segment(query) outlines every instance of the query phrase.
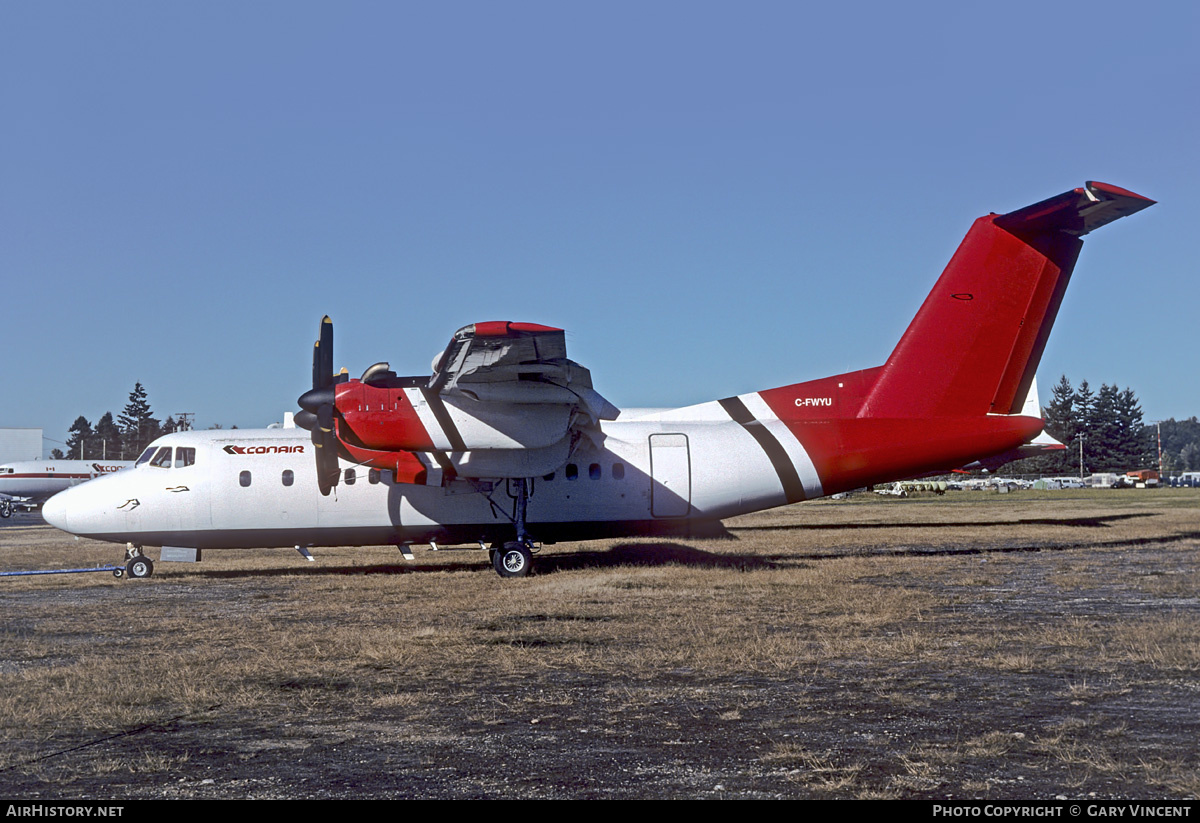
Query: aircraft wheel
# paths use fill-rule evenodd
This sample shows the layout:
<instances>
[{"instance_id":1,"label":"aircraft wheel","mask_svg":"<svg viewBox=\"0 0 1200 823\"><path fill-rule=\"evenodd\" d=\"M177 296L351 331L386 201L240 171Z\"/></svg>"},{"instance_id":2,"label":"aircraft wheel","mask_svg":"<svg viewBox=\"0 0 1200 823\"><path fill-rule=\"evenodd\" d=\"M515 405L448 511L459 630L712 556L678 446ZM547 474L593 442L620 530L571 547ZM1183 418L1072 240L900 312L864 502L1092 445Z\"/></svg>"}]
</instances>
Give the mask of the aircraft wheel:
<instances>
[{"instance_id":1,"label":"aircraft wheel","mask_svg":"<svg viewBox=\"0 0 1200 823\"><path fill-rule=\"evenodd\" d=\"M146 557L139 555L131 559L126 566L126 571L131 578L138 579L149 578L153 572L153 563Z\"/></svg>"},{"instance_id":2,"label":"aircraft wheel","mask_svg":"<svg viewBox=\"0 0 1200 823\"><path fill-rule=\"evenodd\" d=\"M11 503L7 501L2 502L4 503L0 503L0 518L4 518L6 519L12 516L13 510Z\"/></svg>"},{"instance_id":3,"label":"aircraft wheel","mask_svg":"<svg viewBox=\"0 0 1200 823\"><path fill-rule=\"evenodd\" d=\"M493 558L493 565L497 573L502 577L523 577L528 574L532 564L532 555L529 549L520 543L513 542L505 544L503 549L494 553Z\"/></svg>"}]
</instances>

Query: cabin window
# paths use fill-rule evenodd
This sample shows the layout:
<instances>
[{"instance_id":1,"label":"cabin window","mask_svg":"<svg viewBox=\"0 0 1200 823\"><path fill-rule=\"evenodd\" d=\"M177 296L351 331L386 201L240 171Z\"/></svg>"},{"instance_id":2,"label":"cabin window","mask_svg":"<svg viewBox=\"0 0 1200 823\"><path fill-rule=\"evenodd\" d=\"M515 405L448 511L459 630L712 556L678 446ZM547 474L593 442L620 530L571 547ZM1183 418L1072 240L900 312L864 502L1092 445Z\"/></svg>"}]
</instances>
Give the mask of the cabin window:
<instances>
[{"instance_id":1,"label":"cabin window","mask_svg":"<svg viewBox=\"0 0 1200 823\"><path fill-rule=\"evenodd\" d=\"M345 485L353 485L356 480L356 474L355 469L351 468L345 469Z\"/></svg>"},{"instance_id":2,"label":"cabin window","mask_svg":"<svg viewBox=\"0 0 1200 823\"><path fill-rule=\"evenodd\" d=\"M251 484L251 471L245 470L240 473L239 478L239 482L242 487L249 487Z\"/></svg>"},{"instance_id":3,"label":"cabin window","mask_svg":"<svg viewBox=\"0 0 1200 823\"><path fill-rule=\"evenodd\" d=\"M288 487L292 486L294 481L294 473L291 469L282 471L282 482L283 486Z\"/></svg>"},{"instance_id":4,"label":"cabin window","mask_svg":"<svg viewBox=\"0 0 1200 823\"><path fill-rule=\"evenodd\" d=\"M371 484L378 484L380 480L381 473L379 469L375 468L369 470L368 477L368 482Z\"/></svg>"},{"instance_id":5,"label":"cabin window","mask_svg":"<svg viewBox=\"0 0 1200 823\"><path fill-rule=\"evenodd\" d=\"M152 466L160 468L170 468L171 464L171 447L161 447L156 453L150 463Z\"/></svg>"},{"instance_id":6,"label":"cabin window","mask_svg":"<svg viewBox=\"0 0 1200 823\"><path fill-rule=\"evenodd\" d=\"M625 469L623 463L613 463L612 470L612 477L616 480L623 480L625 475Z\"/></svg>"},{"instance_id":7,"label":"cabin window","mask_svg":"<svg viewBox=\"0 0 1200 823\"><path fill-rule=\"evenodd\" d=\"M601 479L601 467L599 463L594 463L589 466L589 478L593 480L597 480Z\"/></svg>"},{"instance_id":8,"label":"cabin window","mask_svg":"<svg viewBox=\"0 0 1200 823\"><path fill-rule=\"evenodd\" d=\"M175 450L175 456L174 467L179 468L194 465L196 457L196 449L193 447L180 447Z\"/></svg>"},{"instance_id":9,"label":"cabin window","mask_svg":"<svg viewBox=\"0 0 1200 823\"><path fill-rule=\"evenodd\" d=\"M578 467L574 464L568 464L565 468L565 476L568 481L575 481L578 477Z\"/></svg>"}]
</instances>

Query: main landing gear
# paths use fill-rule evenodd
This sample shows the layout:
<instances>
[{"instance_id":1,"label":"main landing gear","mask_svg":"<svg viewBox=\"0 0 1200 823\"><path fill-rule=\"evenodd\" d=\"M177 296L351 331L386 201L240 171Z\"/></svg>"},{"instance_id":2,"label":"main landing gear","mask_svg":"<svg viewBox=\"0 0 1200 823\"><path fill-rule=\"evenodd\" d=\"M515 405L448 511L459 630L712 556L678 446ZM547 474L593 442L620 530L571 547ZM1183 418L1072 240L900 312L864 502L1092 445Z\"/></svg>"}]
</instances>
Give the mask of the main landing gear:
<instances>
[{"instance_id":1,"label":"main landing gear","mask_svg":"<svg viewBox=\"0 0 1200 823\"><path fill-rule=\"evenodd\" d=\"M528 484L524 477L513 481L516 490L514 523L516 527L517 539L503 544L503 549L492 549L490 553L494 569L502 577L511 578L527 576L532 566L532 555L535 544L525 528L528 499Z\"/></svg>"},{"instance_id":2,"label":"main landing gear","mask_svg":"<svg viewBox=\"0 0 1200 823\"><path fill-rule=\"evenodd\" d=\"M125 565L123 569L119 567L113 570L113 576L119 579L126 576L135 579L142 579L149 578L153 573L153 562L141 553L141 547L128 544L125 555Z\"/></svg>"},{"instance_id":3,"label":"main landing gear","mask_svg":"<svg viewBox=\"0 0 1200 823\"><path fill-rule=\"evenodd\" d=\"M522 577L527 575L532 565L532 551L530 546L518 541L504 543L503 549L491 551L493 566L497 573L502 577Z\"/></svg>"}]
</instances>

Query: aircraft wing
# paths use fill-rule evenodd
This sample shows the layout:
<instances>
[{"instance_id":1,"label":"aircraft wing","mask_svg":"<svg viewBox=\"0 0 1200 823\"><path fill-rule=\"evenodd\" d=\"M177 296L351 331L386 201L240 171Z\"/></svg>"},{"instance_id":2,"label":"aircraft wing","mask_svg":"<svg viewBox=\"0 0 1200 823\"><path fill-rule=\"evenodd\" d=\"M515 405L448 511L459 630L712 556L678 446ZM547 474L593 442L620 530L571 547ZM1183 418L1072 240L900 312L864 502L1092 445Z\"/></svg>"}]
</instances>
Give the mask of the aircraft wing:
<instances>
[{"instance_id":1,"label":"aircraft wing","mask_svg":"<svg viewBox=\"0 0 1200 823\"><path fill-rule=\"evenodd\" d=\"M314 353L314 389L299 398L304 412L297 416L297 424L314 431L314 442L333 435L340 456L362 464L391 469L400 482L436 483L448 476L476 478L523 478L547 474L563 466L582 438L600 438L599 421L615 419L619 411L593 388L589 370L567 358L564 330L539 324L498 321L471 324L456 331L445 350L434 359L432 377L397 377L384 362L370 367L359 381L326 377L331 359L332 331L323 320L324 351L319 340ZM336 467L326 459L318 473L335 481Z\"/></svg>"},{"instance_id":2,"label":"aircraft wing","mask_svg":"<svg viewBox=\"0 0 1200 823\"><path fill-rule=\"evenodd\" d=\"M565 332L561 329L537 324L497 321L468 325L458 330L445 350L434 360L434 374L428 387L448 398L461 397L480 402L526 405L574 405L594 420L611 420L617 418L618 410L594 390L589 371L566 357Z\"/></svg>"}]
</instances>

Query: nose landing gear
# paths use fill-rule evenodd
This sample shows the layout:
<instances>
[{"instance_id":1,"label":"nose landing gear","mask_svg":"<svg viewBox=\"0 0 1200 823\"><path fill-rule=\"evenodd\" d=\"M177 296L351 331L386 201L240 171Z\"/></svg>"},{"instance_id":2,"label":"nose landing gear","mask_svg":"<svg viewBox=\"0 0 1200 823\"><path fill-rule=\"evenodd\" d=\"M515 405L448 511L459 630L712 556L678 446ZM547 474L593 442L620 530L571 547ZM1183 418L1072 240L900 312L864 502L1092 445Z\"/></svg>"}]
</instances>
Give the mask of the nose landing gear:
<instances>
[{"instance_id":1,"label":"nose landing gear","mask_svg":"<svg viewBox=\"0 0 1200 823\"><path fill-rule=\"evenodd\" d=\"M124 568L119 567L113 570L113 576L118 579L127 576L134 579L143 579L151 577L153 573L153 562L141 553L141 547L130 544L126 548Z\"/></svg>"}]
</instances>

